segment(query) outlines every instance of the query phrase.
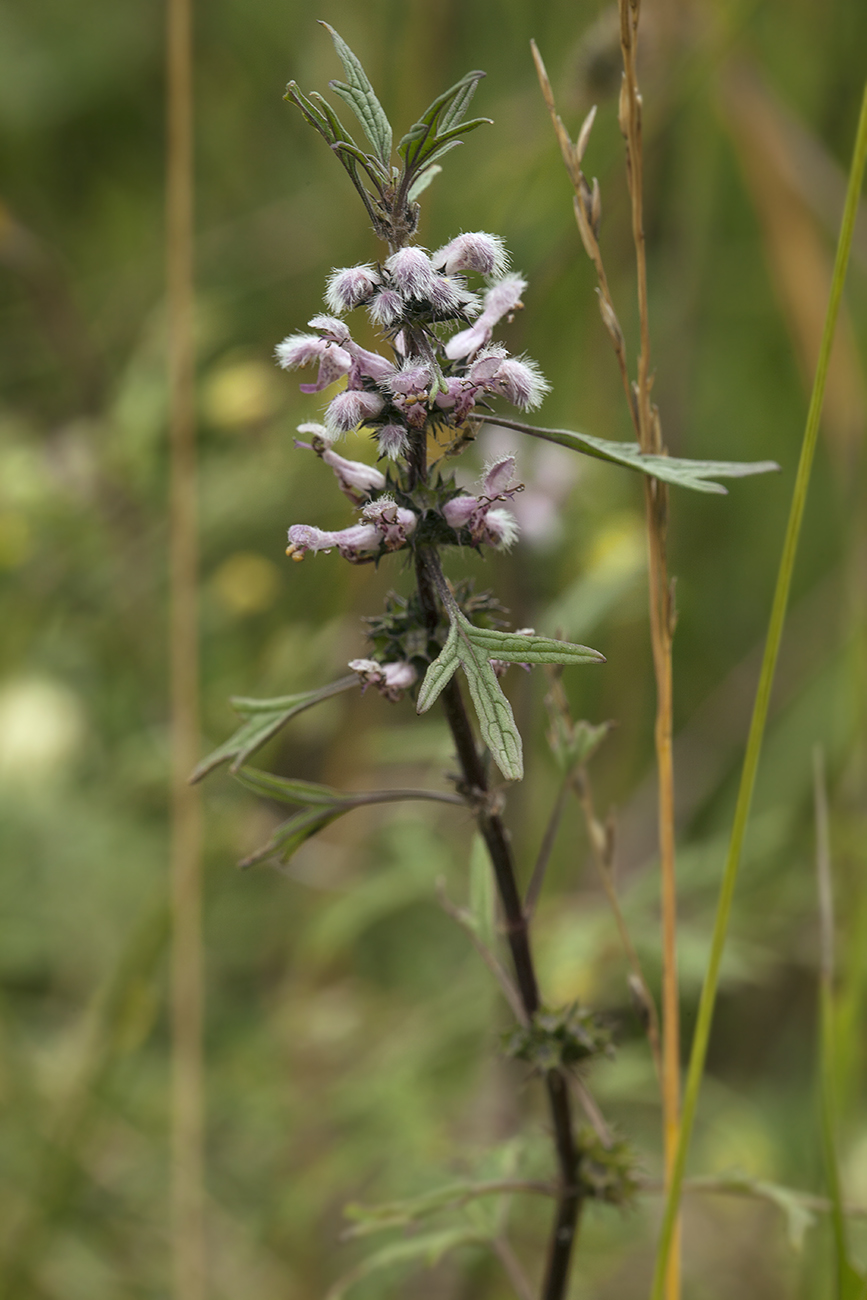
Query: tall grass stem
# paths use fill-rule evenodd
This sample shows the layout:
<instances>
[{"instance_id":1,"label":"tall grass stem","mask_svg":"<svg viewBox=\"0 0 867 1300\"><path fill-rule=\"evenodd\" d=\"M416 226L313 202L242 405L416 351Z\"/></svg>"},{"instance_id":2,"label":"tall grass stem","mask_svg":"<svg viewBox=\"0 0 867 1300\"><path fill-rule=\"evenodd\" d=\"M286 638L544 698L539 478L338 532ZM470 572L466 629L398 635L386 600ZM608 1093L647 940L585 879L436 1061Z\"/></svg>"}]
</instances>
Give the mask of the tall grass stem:
<instances>
[{"instance_id":1,"label":"tall grass stem","mask_svg":"<svg viewBox=\"0 0 867 1300\"><path fill-rule=\"evenodd\" d=\"M667 1263L674 1235L685 1168L708 1047L723 954L764 733L819 428L833 338L850 254L859 197L867 158L867 89L865 85L841 229L837 248L827 312L771 612L768 633L744 759L731 836L715 920L709 962L702 991L686 1081L680 1135L662 1223L652 1289L652 1300L662 1300Z\"/></svg>"},{"instance_id":2,"label":"tall grass stem","mask_svg":"<svg viewBox=\"0 0 867 1300\"><path fill-rule=\"evenodd\" d=\"M169 641L172 745L170 885L172 918L171 981L172 1063L171 1124L171 1230L174 1300L205 1300L205 1273L203 1169L203 968L201 922L202 871L200 794L187 780L199 756L199 683L197 613L197 547L193 292L193 125L191 0L167 0L167 201L166 224L170 470L170 618Z\"/></svg>"}]
</instances>

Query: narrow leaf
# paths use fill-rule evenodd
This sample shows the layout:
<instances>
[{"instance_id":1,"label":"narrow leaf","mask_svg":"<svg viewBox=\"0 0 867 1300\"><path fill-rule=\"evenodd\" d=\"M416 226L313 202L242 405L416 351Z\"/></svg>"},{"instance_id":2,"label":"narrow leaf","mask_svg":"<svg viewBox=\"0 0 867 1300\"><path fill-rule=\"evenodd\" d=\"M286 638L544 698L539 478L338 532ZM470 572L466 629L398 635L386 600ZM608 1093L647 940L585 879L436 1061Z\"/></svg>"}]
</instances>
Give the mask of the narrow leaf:
<instances>
[{"instance_id":1,"label":"narrow leaf","mask_svg":"<svg viewBox=\"0 0 867 1300\"><path fill-rule=\"evenodd\" d=\"M283 803L330 807L345 801L346 797L331 787L306 781L289 779L255 768L243 767L235 774L237 780L246 788L260 795L277 800Z\"/></svg>"},{"instance_id":2,"label":"narrow leaf","mask_svg":"<svg viewBox=\"0 0 867 1300\"><path fill-rule=\"evenodd\" d=\"M439 166L434 164L429 166L416 177L408 192L408 201L413 202L427 189L431 182L443 169Z\"/></svg>"},{"instance_id":3,"label":"narrow leaf","mask_svg":"<svg viewBox=\"0 0 867 1300\"><path fill-rule=\"evenodd\" d=\"M327 117L321 109L302 93L295 80L288 83L284 96L284 100L294 103L301 111L306 121L321 133L330 145L341 136L332 129Z\"/></svg>"},{"instance_id":4,"label":"narrow leaf","mask_svg":"<svg viewBox=\"0 0 867 1300\"><path fill-rule=\"evenodd\" d=\"M520 431L606 461L616 463L674 485L706 493L726 494L727 489L718 483L710 481L716 478L737 478L779 470L779 465L774 461L739 462L699 460L647 454L642 452L638 444L607 440L568 430L538 428L497 416L491 423Z\"/></svg>"},{"instance_id":5,"label":"narrow leaf","mask_svg":"<svg viewBox=\"0 0 867 1300\"><path fill-rule=\"evenodd\" d=\"M326 21L321 24L329 31L347 77L349 85L331 80L330 85L353 109L383 165L388 168L392 149L392 130L384 111L358 59L334 29Z\"/></svg>"},{"instance_id":6,"label":"narrow leaf","mask_svg":"<svg viewBox=\"0 0 867 1300\"><path fill-rule=\"evenodd\" d=\"M489 658L511 663L554 664L603 663L606 658L599 652L585 646L541 636L479 628L467 623L467 634L474 645L485 652Z\"/></svg>"},{"instance_id":7,"label":"narrow leaf","mask_svg":"<svg viewBox=\"0 0 867 1300\"><path fill-rule=\"evenodd\" d=\"M480 71L474 71L467 74L456 84L433 101L418 120L401 139L398 145L398 152L414 165L418 162L415 153L408 155L407 151L413 146L436 135L438 131L447 131L460 122L470 103L479 81L486 75Z\"/></svg>"},{"instance_id":8,"label":"narrow leaf","mask_svg":"<svg viewBox=\"0 0 867 1300\"><path fill-rule=\"evenodd\" d=\"M346 812L350 811L353 806L340 804L322 808L310 808L300 812L276 828L268 842L239 862L239 867L245 869L277 853L283 862L287 862L303 843Z\"/></svg>"},{"instance_id":9,"label":"narrow leaf","mask_svg":"<svg viewBox=\"0 0 867 1300\"><path fill-rule=\"evenodd\" d=\"M231 702L234 708L245 720L241 727L225 742L199 763L190 779L194 784L225 761L233 760L230 770L234 773L260 748L294 717L319 702L358 685L358 678L353 675L312 691L264 700L234 697Z\"/></svg>"},{"instance_id":10,"label":"narrow leaf","mask_svg":"<svg viewBox=\"0 0 867 1300\"><path fill-rule=\"evenodd\" d=\"M508 780L521 780L523 776L522 743L509 702L505 695L485 653L477 650L467 636L463 635L459 639L457 653L465 673L483 739L502 774Z\"/></svg>"},{"instance_id":11,"label":"narrow leaf","mask_svg":"<svg viewBox=\"0 0 867 1300\"><path fill-rule=\"evenodd\" d=\"M430 665L418 694L417 703L417 713L424 713L432 706L450 680L458 666L457 648L458 634L457 624L453 622L446 643L437 659Z\"/></svg>"}]
</instances>

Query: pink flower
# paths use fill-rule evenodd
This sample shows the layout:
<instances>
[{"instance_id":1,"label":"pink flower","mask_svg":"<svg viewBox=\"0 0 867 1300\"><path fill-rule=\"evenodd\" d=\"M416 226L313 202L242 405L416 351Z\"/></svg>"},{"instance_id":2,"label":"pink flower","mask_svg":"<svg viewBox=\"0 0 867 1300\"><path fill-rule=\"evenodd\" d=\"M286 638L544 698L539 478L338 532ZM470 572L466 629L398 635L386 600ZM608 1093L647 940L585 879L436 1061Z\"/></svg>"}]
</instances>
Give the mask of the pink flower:
<instances>
[{"instance_id":1,"label":"pink flower","mask_svg":"<svg viewBox=\"0 0 867 1300\"><path fill-rule=\"evenodd\" d=\"M448 501L442 509L447 523L456 531L468 530L473 544L489 544L498 549L509 549L518 537L518 525L511 511L494 507L496 502L510 499L521 489L521 485L512 483L515 467L515 457L507 456L492 463L486 470L478 496L462 494Z\"/></svg>"},{"instance_id":2,"label":"pink flower","mask_svg":"<svg viewBox=\"0 0 867 1300\"><path fill-rule=\"evenodd\" d=\"M358 675L362 684L362 693L368 685L375 685L383 696L394 702L400 699L403 693L416 682L418 675L413 665L406 661L396 661L381 664L373 660L361 658L350 661L348 667Z\"/></svg>"},{"instance_id":3,"label":"pink flower","mask_svg":"<svg viewBox=\"0 0 867 1300\"><path fill-rule=\"evenodd\" d=\"M326 303L331 310L338 313L350 310L368 299L380 283L380 277L375 267L369 264L363 264L352 267L334 270L330 275L327 282L325 298Z\"/></svg>"},{"instance_id":4,"label":"pink flower","mask_svg":"<svg viewBox=\"0 0 867 1300\"><path fill-rule=\"evenodd\" d=\"M380 428L377 432L378 441L381 454L386 455L389 459L395 460L407 451L409 444L407 431L402 425L390 424Z\"/></svg>"},{"instance_id":5,"label":"pink flower","mask_svg":"<svg viewBox=\"0 0 867 1300\"><path fill-rule=\"evenodd\" d=\"M386 481L385 476L377 469L364 463L343 458L329 447L321 452L321 459L334 470L342 491L356 504L360 504L363 499L375 491L380 491L385 487Z\"/></svg>"},{"instance_id":6,"label":"pink flower","mask_svg":"<svg viewBox=\"0 0 867 1300\"><path fill-rule=\"evenodd\" d=\"M277 347L276 354L279 365L285 369L295 369L316 361L320 364L316 384L301 384L301 392L311 393L320 391L349 372L352 365L352 357L341 347L316 335L300 334L285 338Z\"/></svg>"},{"instance_id":7,"label":"pink flower","mask_svg":"<svg viewBox=\"0 0 867 1300\"><path fill-rule=\"evenodd\" d=\"M414 246L408 246L398 250L385 261L385 268L389 273L394 286L406 299L427 300L437 277L429 257L422 249Z\"/></svg>"},{"instance_id":8,"label":"pink flower","mask_svg":"<svg viewBox=\"0 0 867 1300\"><path fill-rule=\"evenodd\" d=\"M395 550L402 547L416 527L417 517L413 511L398 506L392 497L385 495L365 506L362 512L362 518L375 526L387 550Z\"/></svg>"},{"instance_id":9,"label":"pink flower","mask_svg":"<svg viewBox=\"0 0 867 1300\"><path fill-rule=\"evenodd\" d=\"M522 292L527 286L527 282L517 275L508 275L490 288L485 295L482 313L471 327L453 336L446 345L446 355L453 360L459 359L475 354L490 341L494 327L502 317L514 310L519 305Z\"/></svg>"},{"instance_id":10,"label":"pink flower","mask_svg":"<svg viewBox=\"0 0 867 1300\"><path fill-rule=\"evenodd\" d=\"M374 418L380 413L384 405L384 399L377 393L354 389L348 389L334 397L326 410L325 416L327 429L339 432L348 432L355 428L362 420Z\"/></svg>"},{"instance_id":11,"label":"pink flower","mask_svg":"<svg viewBox=\"0 0 867 1300\"><path fill-rule=\"evenodd\" d=\"M502 358L491 373L483 381L482 385L487 392L502 395L514 405L523 410L533 410L539 405L550 388L537 364L528 358ZM477 370L496 358L486 358L473 366L470 373L475 380Z\"/></svg>"},{"instance_id":12,"label":"pink flower","mask_svg":"<svg viewBox=\"0 0 867 1300\"><path fill-rule=\"evenodd\" d=\"M428 412L428 391L433 379L431 368L416 358L409 358L399 370L393 372L388 381L388 386L394 397L394 404L401 412L410 427L422 428L427 420Z\"/></svg>"},{"instance_id":13,"label":"pink flower","mask_svg":"<svg viewBox=\"0 0 867 1300\"><path fill-rule=\"evenodd\" d=\"M403 315L404 303L399 293L387 288L382 288L374 296L368 305L368 313L373 324L385 329L397 324Z\"/></svg>"},{"instance_id":14,"label":"pink flower","mask_svg":"<svg viewBox=\"0 0 867 1300\"><path fill-rule=\"evenodd\" d=\"M437 251L433 256L433 265L438 269L444 269L447 276L462 271L475 271L485 275L503 276L508 266L508 258L502 238L482 232L472 232L459 235Z\"/></svg>"},{"instance_id":15,"label":"pink flower","mask_svg":"<svg viewBox=\"0 0 867 1300\"><path fill-rule=\"evenodd\" d=\"M310 525L292 525L288 531L289 545L285 553L295 561L300 561L308 551L328 553L336 547L344 558L355 561L375 555L380 549L381 537L377 528L369 524L358 524L339 531L326 531Z\"/></svg>"}]
</instances>

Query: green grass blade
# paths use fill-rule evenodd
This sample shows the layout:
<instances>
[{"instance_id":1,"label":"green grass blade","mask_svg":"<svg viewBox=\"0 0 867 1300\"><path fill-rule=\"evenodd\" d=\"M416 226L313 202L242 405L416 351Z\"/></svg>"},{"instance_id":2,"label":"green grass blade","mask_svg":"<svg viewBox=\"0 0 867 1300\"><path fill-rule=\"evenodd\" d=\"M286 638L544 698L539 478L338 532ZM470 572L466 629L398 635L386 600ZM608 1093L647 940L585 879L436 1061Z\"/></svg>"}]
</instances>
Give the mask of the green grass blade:
<instances>
[{"instance_id":1,"label":"green grass blade","mask_svg":"<svg viewBox=\"0 0 867 1300\"><path fill-rule=\"evenodd\" d=\"M702 991L688 1069L678 1146L662 1223L651 1296L653 1300L662 1300L668 1259L679 1208L681 1189L707 1052L724 947L764 733L817 438L835 327L850 253L859 198L867 155L867 89L865 85L827 312L771 613L768 633L743 766L731 837L716 915L709 962Z\"/></svg>"}]
</instances>

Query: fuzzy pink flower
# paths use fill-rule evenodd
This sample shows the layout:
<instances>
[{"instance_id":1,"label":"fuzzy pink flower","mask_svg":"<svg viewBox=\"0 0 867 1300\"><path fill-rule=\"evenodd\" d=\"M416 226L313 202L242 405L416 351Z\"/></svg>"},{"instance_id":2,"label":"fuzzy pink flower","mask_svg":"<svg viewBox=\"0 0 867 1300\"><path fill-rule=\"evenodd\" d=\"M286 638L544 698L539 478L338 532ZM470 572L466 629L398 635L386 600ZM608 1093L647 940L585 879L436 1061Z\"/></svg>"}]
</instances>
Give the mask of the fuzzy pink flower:
<instances>
[{"instance_id":1,"label":"fuzzy pink flower","mask_svg":"<svg viewBox=\"0 0 867 1300\"><path fill-rule=\"evenodd\" d=\"M380 413L384 405L384 399L377 393L354 389L348 389L334 397L325 412L326 427L337 432L348 432L355 428L362 420L374 418Z\"/></svg>"},{"instance_id":2,"label":"fuzzy pink flower","mask_svg":"<svg viewBox=\"0 0 867 1300\"><path fill-rule=\"evenodd\" d=\"M508 258L503 241L500 237L482 232L461 233L436 252L432 259L435 268L444 269L447 276L462 271L474 271L486 275L503 276L508 266Z\"/></svg>"},{"instance_id":3,"label":"fuzzy pink flower","mask_svg":"<svg viewBox=\"0 0 867 1300\"><path fill-rule=\"evenodd\" d=\"M397 324L403 315L404 307L404 302L400 294L391 289L382 288L374 295L367 308L372 323L380 328L387 329Z\"/></svg>"},{"instance_id":4,"label":"fuzzy pink flower","mask_svg":"<svg viewBox=\"0 0 867 1300\"><path fill-rule=\"evenodd\" d=\"M332 271L327 281L325 299L327 305L333 312L340 313L350 310L367 300L380 283L379 274L375 267L369 264L362 264L356 266Z\"/></svg>"},{"instance_id":5,"label":"fuzzy pink flower","mask_svg":"<svg viewBox=\"0 0 867 1300\"><path fill-rule=\"evenodd\" d=\"M481 482L479 495L462 494L449 500L443 507L443 515L449 525L456 531L468 530L473 544L486 543L500 549L508 549L518 537L517 521L510 511L495 507L495 503L509 499L519 491L522 485L512 483L515 467L515 457L507 456L489 465Z\"/></svg>"},{"instance_id":6,"label":"fuzzy pink flower","mask_svg":"<svg viewBox=\"0 0 867 1300\"><path fill-rule=\"evenodd\" d=\"M342 530L328 531L304 524L291 526L288 532L289 545L286 554L296 561L302 560L308 551L328 553L335 547L345 559L356 561L375 555L380 549L381 537L377 528L370 524L358 524Z\"/></svg>"},{"instance_id":7,"label":"fuzzy pink flower","mask_svg":"<svg viewBox=\"0 0 867 1300\"><path fill-rule=\"evenodd\" d=\"M298 334L285 339L277 346L276 354L279 365L285 369L295 369L318 361L319 369L316 384L300 384L301 391L307 393L318 392L348 373L352 365L352 356L337 344L313 334Z\"/></svg>"},{"instance_id":8,"label":"fuzzy pink flower","mask_svg":"<svg viewBox=\"0 0 867 1300\"><path fill-rule=\"evenodd\" d=\"M454 361L475 354L490 341L494 327L502 317L513 311L520 303L521 295L528 283L517 275L509 275L492 286L485 295L482 313L471 327L453 336L446 345L446 355Z\"/></svg>"},{"instance_id":9,"label":"fuzzy pink flower","mask_svg":"<svg viewBox=\"0 0 867 1300\"><path fill-rule=\"evenodd\" d=\"M358 505L366 497L375 491L380 491L385 487L386 481L385 476L376 468L361 462L345 459L329 447L321 452L321 459L333 469L336 475L341 489L349 499Z\"/></svg>"},{"instance_id":10,"label":"fuzzy pink flower","mask_svg":"<svg viewBox=\"0 0 867 1300\"><path fill-rule=\"evenodd\" d=\"M375 526L387 550L396 550L403 546L416 527L417 517L413 511L398 506L392 497L385 495L365 506L362 512L362 518Z\"/></svg>"},{"instance_id":11,"label":"fuzzy pink flower","mask_svg":"<svg viewBox=\"0 0 867 1300\"><path fill-rule=\"evenodd\" d=\"M406 299L427 300L437 277L429 257L422 249L414 246L408 246L398 250L385 261L385 268L390 274L393 285Z\"/></svg>"},{"instance_id":12,"label":"fuzzy pink flower","mask_svg":"<svg viewBox=\"0 0 867 1300\"><path fill-rule=\"evenodd\" d=\"M380 453L386 455L390 460L395 460L409 449L409 441L407 431L402 425L390 424L380 428L377 432Z\"/></svg>"}]
</instances>

